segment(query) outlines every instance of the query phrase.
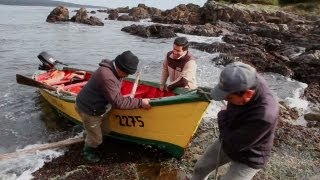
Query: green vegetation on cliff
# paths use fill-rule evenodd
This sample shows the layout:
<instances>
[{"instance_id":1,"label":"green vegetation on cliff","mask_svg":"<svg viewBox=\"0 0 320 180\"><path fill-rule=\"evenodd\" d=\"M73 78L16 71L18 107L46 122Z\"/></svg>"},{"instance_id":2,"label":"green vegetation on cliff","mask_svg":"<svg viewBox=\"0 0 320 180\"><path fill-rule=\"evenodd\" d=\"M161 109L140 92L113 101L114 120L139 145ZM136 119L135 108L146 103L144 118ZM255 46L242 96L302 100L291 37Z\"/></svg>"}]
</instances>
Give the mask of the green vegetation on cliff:
<instances>
[{"instance_id":1,"label":"green vegetation on cliff","mask_svg":"<svg viewBox=\"0 0 320 180\"><path fill-rule=\"evenodd\" d=\"M320 1L320 0L217 0L215 1L221 2L238 3L250 4L253 3L258 4L275 5L284 5L295 4L300 3L298 4L305 3L319 3Z\"/></svg>"},{"instance_id":2,"label":"green vegetation on cliff","mask_svg":"<svg viewBox=\"0 0 320 180\"><path fill-rule=\"evenodd\" d=\"M254 4L270 5L279 6L280 6L282 10L291 12L296 14L303 15L312 15L319 16L320 14L320 0L216 0L217 2L232 3Z\"/></svg>"}]
</instances>

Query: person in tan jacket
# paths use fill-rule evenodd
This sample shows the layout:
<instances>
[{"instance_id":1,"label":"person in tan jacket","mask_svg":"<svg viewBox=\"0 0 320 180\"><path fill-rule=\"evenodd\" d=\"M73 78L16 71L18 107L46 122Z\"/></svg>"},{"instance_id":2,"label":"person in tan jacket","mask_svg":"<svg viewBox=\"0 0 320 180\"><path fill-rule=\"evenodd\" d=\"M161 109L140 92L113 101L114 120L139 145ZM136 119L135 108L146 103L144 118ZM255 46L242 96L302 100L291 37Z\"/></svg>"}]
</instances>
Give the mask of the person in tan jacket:
<instances>
[{"instance_id":1,"label":"person in tan jacket","mask_svg":"<svg viewBox=\"0 0 320 180\"><path fill-rule=\"evenodd\" d=\"M183 87L191 90L197 88L196 75L197 66L195 57L188 51L189 41L184 37L179 37L174 40L173 47L172 51L168 52L163 62L160 84L160 90L166 90L171 91L177 87ZM166 85L168 79L169 77L169 83Z\"/></svg>"}]
</instances>

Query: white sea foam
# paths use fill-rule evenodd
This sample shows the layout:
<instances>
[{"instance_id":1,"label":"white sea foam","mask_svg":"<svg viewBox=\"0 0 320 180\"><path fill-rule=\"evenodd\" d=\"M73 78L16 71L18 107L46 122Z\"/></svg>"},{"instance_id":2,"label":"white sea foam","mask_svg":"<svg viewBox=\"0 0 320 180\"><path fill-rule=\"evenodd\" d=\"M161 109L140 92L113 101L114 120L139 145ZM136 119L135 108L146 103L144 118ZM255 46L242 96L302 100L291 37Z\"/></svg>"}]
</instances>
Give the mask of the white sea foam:
<instances>
[{"instance_id":1,"label":"white sea foam","mask_svg":"<svg viewBox=\"0 0 320 180\"><path fill-rule=\"evenodd\" d=\"M48 149L50 150L38 151L36 153L30 154L25 154L21 153L19 156L9 159L0 161L0 180L28 180L33 178L32 173L36 171L41 168L44 164L45 162L49 162L53 159L58 157L64 154L66 150L62 149ZM20 151L25 150L31 149L37 147L42 144L32 144L34 145L29 145L22 149L19 149ZM79 133L73 138L83 137L83 131Z\"/></svg>"},{"instance_id":2,"label":"white sea foam","mask_svg":"<svg viewBox=\"0 0 320 180\"><path fill-rule=\"evenodd\" d=\"M28 180L33 178L32 173L34 172L43 166L45 162L49 162L50 161L54 158L56 158L64 154L64 150L58 149L60 150L50 150L40 151L35 154L27 155L22 155L18 157L13 159L3 160L0 161L0 180Z\"/></svg>"},{"instance_id":3,"label":"white sea foam","mask_svg":"<svg viewBox=\"0 0 320 180\"><path fill-rule=\"evenodd\" d=\"M151 19L152 18L145 18L147 19L142 19L138 22L145 23L153 23Z\"/></svg>"},{"instance_id":4,"label":"white sea foam","mask_svg":"<svg viewBox=\"0 0 320 180\"><path fill-rule=\"evenodd\" d=\"M270 73L263 73L262 75L266 80L269 85L270 88L277 99L278 101L282 101L291 108L295 108L298 110L299 114L303 114L310 110L308 106L309 106L309 102L306 100L301 98L302 94L307 86L307 84L288 78L278 74ZM205 117L216 118L217 118L217 114L220 110L222 106L225 106L220 102L212 101L205 115L204 116L204 120L208 119ZM293 122L293 124L300 125L306 125L306 121L304 119L302 115L301 117L299 117L297 121ZM211 88L212 86L213 88L212 82L207 82ZM217 82L213 82L214 85Z\"/></svg>"},{"instance_id":5,"label":"white sea foam","mask_svg":"<svg viewBox=\"0 0 320 180\"><path fill-rule=\"evenodd\" d=\"M306 100L300 98L301 94L301 90L303 93L303 89L301 88L299 88L294 91L294 96L292 97L288 97L284 99L286 100L284 100L287 105L292 108L297 108L304 111L308 109L309 102Z\"/></svg>"},{"instance_id":6,"label":"white sea foam","mask_svg":"<svg viewBox=\"0 0 320 180\"><path fill-rule=\"evenodd\" d=\"M223 42L222 39L223 36L215 37L199 36L195 35L191 35L179 33L176 34L181 37L186 37L188 40L189 41L201 43L210 43L208 44L215 42Z\"/></svg>"},{"instance_id":7,"label":"white sea foam","mask_svg":"<svg viewBox=\"0 0 320 180\"><path fill-rule=\"evenodd\" d=\"M289 107L293 108L297 108L299 111L304 112L309 109L308 108L309 102L301 98L304 91L307 86L307 84L303 83L281 75L272 73L263 73L263 75L267 81L270 87L274 94L278 97L279 101L284 101Z\"/></svg>"}]
</instances>

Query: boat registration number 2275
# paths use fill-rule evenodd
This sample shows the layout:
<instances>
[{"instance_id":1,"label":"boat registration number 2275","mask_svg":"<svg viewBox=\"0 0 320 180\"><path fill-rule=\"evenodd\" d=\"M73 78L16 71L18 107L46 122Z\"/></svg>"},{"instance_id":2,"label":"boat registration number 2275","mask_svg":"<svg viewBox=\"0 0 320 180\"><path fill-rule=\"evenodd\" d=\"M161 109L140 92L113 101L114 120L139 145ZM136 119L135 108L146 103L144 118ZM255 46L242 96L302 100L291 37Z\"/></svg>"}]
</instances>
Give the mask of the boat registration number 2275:
<instances>
[{"instance_id":1,"label":"boat registration number 2275","mask_svg":"<svg viewBox=\"0 0 320 180\"><path fill-rule=\"evenodd\" d=\"M141 116L129 116L119 115L115 115L116 119L119 121L119 125L121 126L132 127L144 127L144 123Z\"/></svg>"}]
</instances>

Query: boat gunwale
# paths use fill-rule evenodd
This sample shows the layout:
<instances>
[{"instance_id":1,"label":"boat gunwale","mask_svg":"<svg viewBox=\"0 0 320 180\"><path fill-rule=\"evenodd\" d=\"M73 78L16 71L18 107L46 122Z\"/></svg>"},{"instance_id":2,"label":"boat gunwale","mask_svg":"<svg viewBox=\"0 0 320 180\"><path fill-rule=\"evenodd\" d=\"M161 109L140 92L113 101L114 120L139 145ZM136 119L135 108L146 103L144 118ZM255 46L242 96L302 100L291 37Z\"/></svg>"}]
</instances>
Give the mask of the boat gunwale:
<instances>
[{"instance_id":1,"label":"boat gunwale","mask_svg":"<svg viewBox=\"0 0 320 180\"><path fill-rule=\"evenodd\" d=\"M151 98L150 103L153 106L160 106L167 105L184 103L201 102L201 101L210 102L210 100L203 94L198 92L197 89L193 90L188 90L184 88L175 88L175 90L173 91L176 95L175 96L171 96L158 98ZM56 93L58 92L51 91L41 88L43 90L54 96L59 99L63 100L67 102L75 102L76 98L76 96L67 95L61 94ZM160 84L158 83L145 80L139 80L139 83L142 84L158 88L160 87ZM48 71L38 70L33 74L33 78L34 80L36 76ZM71 68L64 68L60 69L57 70L79 70L81 69ZM131 81L129 82L133 82L136 80L132 78L126 78L123 80ZM206 90L209 88L203 87L199 87ZM91 73L92 73L92 71L84 70L82 70Z\"/></svg>"}]
</instances>

